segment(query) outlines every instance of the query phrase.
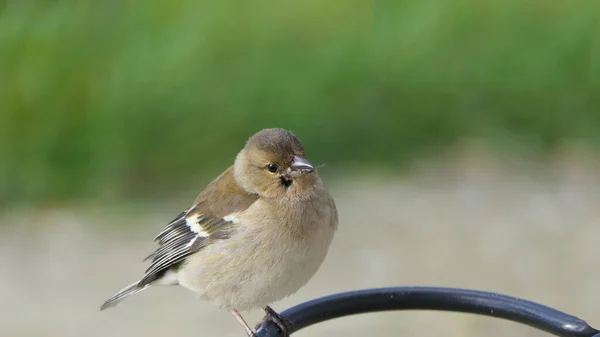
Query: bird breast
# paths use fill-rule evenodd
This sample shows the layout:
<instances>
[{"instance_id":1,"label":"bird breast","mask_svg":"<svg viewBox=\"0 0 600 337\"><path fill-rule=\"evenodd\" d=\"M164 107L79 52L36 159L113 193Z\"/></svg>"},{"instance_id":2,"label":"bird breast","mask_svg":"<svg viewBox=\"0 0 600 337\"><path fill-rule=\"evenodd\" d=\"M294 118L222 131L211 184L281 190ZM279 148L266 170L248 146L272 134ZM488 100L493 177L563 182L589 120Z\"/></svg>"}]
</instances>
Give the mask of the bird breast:
<instances>
[{"instance_id":1,"label":"bird breast","mask_svg":"<svg viewBox=\"0 0 600 337\"><path fill-rule=\"evenodd\" d=\"M198 293L204 298L223 308L242 310L263 307L295 292L308 282L322 264L333 236L337 219L334 206L309 200L301 201L283 207L275 203L269 203L259 200L245 211L235 215L234 221L239 229L228 239L216 242L191 257L178 273L180 284Z\"/></svg>"}]
</instances>

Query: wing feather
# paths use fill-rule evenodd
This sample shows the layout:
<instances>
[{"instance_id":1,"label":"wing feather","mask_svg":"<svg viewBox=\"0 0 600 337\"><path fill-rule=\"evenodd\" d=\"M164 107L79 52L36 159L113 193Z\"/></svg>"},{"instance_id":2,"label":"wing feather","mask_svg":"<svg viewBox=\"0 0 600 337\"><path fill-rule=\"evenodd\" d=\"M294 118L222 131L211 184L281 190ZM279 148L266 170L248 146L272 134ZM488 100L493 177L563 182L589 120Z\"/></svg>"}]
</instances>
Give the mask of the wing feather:
<instances>
[{"instance_id":1,"label":"wing feather","mask_svg":"<svg viewBox=\"0 0 600 337\"><path fill-rule=\"evenodd\" d=\"M178 267L180 263L184 261L186 257L199 251L216 240L228 239L235 228L235 215L249 208L259 197L255 194L249 193L238 185L233 174L233 165L210 183L198 196L194 202L194 206L188 210L181 213L174 219L156 236L155 240L160 246L144 260L152 260L143 278L139 281L138 286L142 287L159 279L169 269Z\"/></svg>"},{"instance_id":2,"label":"wing feather","mask_svg":"<svg viewBox=\"0 0 600 337\"><path fill-rule=\"evenodd\" d=\"M144 277L139 281L138 285L143 286L151 283L160 278L165 271L176 266L188 256L199 251L208 244L211 240L218 239L223 239L229 236L226 234L231 231L233 223L222 218L204 218L195 207L186 212L183 212L176 218L167 225L155 239L160 246L144 260L151 260L151 264L146 271Z\"/></svg>"}]
</instances>

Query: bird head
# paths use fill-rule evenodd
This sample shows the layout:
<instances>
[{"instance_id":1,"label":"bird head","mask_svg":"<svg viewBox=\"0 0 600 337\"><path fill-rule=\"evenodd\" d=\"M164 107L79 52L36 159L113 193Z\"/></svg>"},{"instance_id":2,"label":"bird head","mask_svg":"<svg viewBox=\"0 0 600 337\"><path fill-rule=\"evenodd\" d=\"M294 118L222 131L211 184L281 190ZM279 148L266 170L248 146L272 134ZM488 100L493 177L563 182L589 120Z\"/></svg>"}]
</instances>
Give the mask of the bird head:
<instances>
[{"instance_id":1,"label":"bird head","mask_svg":"<svg viewBox=\"0 0 600 337\"><path fill-rule=\"evenodd\" d=\"M311 192L318 178L314 167L306 158L303 146L299 139L292 132L279 128L262 130L251 137L237 157L234 166L234 174L239 184L249 192L258 194L264 197L277 198L300 197L305 194Z\"/></svg>"}]
</instances>

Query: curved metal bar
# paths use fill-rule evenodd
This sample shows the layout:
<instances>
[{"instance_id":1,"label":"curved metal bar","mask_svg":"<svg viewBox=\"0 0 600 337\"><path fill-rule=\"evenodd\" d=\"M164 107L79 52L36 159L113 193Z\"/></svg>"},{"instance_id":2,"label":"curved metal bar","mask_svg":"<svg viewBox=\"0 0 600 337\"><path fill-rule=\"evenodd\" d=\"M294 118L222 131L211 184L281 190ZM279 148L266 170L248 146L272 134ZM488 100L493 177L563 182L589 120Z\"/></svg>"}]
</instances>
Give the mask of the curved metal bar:
<instances>
[{"instance_id":1,"label":"curved metal bar","mask_svg":"<svg viewBox=\"0 0 600 337\"><path fill-rule=\"evenodd\" d=\"M282 312L281 316L287 318L292 324L290 333L320 322L340 317L362 313L397 310L436 310L469 313L501 318L527 325L561 337L600 337L600 331L593 328L581 319L537 303L505 295L488 292L464 289L428 287L395 287L389 288L369 289L336 294L316 299L300 304ZM275 337L279 335L279 330L276 324L270 321L262 325L256 333L257 337Z\"/></svg>"}]
</instances>

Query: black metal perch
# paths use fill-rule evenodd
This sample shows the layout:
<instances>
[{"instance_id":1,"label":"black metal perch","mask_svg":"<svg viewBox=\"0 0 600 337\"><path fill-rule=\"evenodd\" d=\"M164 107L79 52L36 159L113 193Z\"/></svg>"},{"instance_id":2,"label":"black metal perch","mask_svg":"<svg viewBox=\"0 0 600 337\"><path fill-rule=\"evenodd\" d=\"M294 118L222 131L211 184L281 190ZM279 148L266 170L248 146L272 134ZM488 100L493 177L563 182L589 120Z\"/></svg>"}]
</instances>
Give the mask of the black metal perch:
<instances>
[{"instance_id":1,"label":"black metal perch","mask_svg":"<svg viewBox=\"0 0 600 337\"><path fill-rule=\"evenodd\" d=\"M282 316L288 319L292 324L289 334L293 333L311 325L332 319L355 314L383 311L402 310L431 310L469 313L501 318L527 325L561 337L600 337L600 331L593 328L581 319L540 304L526 300L495 293L464 289L429 287L395 287L391 288L369 289L336 294L320 298L303 303L281 312ZM267 320L256 332L257 337L275 337L281 335L276 323Z\"/></svg>"}]
</instances>

